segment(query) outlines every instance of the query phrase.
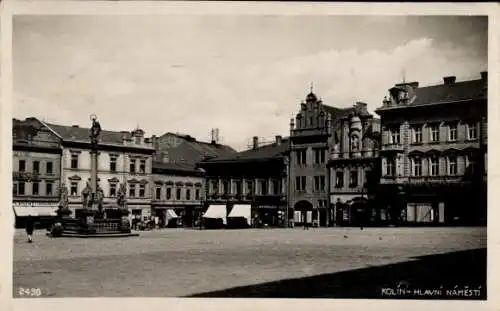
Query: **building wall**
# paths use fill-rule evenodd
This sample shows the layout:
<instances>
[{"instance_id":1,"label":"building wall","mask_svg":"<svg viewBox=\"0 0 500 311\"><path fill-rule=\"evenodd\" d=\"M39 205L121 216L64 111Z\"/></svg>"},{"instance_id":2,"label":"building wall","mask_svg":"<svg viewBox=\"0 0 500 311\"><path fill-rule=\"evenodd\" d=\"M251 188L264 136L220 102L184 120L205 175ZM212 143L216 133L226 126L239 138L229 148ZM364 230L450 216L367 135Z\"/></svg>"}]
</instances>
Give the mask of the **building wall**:
<instances>
[{"instance_id":1,"label":"building wall","mask_svg":"<svg viewBox=\"0 0 500 311\"><path fill-rule=\"evenodd\" d=\"M129 210L139 209L143 210L143 215L150 215L151 194L152 156L146 149L144 153L136 152L131 152L126 148L122 151L114 151L100 150L98 157L98 185L102 188L105 197L103 202L108 203L116 202L116 195L111 195L111 189L114 184L117 190L121 183L127 182L127 203ZM83 201L82 192L86 186L87 182L90 183L91 173L91 153L89 149L77 148L69 148L65 147L63 151L62 162L62 181L68 189L70 206L72 210L82 207ZM77 155L78 159L78 164L77 168L72 168L71 163L72 155ZM111 156L116 157L116 171L111 171ZM136 197L129 197L131 185L136 185ZM140 160L145 160L145 168L144 172L139 172ZM130 172L130 164L132 160L136 162L135 172ZM139 196L140 188L141 183L145 186L144 196Z\"/></svg>"},{"instance_id":2,"label":"building wall","mask_svg":"<svg viewBox=\"0 0 500 311\"><path fill-rule=\"evenodd\" d=\"M153 184L152 182L152 204L157 208L182 208L188 206L193 206L200 207L205 198L204 187L204 178L196 176L181 176L173 173L169 174L162 174L156 173L152 175ZM181 190L181 198L177 199L176 193L178 188ZM170 189L171 193L170 198L167 197L167 189ZM190 199L187 198L187 190L190 190ZM157 197L157 188L160 192L160 198ZM199 197L196 199L196 191L199 191Z\"/></svg>"},{"instance_id":3,"label":"building wall","mask_svg":"<svg viewBox=\"0 0 500 311\"><path fill-rule=\"evenodd\" d=\"M14 188L13 198L15 201L22 200L32 200L36 201L42 199L50 199L57 200L60 178L60 167L61 157L59 154L33 151L13 151L13 166L14 180L13 178ZM17 175L22 175L19 169L20 161L24 161L25 165L24 172L33 177L27 180ZM38 182L39 188L38 194L33 194L33 184ZM33 166L34 161L39 163L39 169L38 173L34 173ZM52 193L48 195L46 191L48 183L52 184ZM24 183L24 195L20 194L19 189L19 184ZM47 163L52 163L52 173L47 173ZM39 178L34 178L34 174Z\"/></svg>"}]
</instances>

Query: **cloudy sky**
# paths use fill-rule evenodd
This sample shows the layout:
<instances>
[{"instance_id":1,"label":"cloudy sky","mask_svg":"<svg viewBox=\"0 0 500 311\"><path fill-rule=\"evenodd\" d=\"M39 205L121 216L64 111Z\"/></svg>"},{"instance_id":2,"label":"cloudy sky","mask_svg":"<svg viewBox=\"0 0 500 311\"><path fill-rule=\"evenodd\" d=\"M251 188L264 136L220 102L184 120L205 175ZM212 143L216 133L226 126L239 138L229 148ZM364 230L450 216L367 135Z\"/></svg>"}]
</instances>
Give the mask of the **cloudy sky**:
<instances>
[{"instance_id":1,"label":"cloudy sky","mask_svg":"<svg viewBox=\"0 0 500 311\"><path fill-rule=\"evenodd\" d=\"M479 77L479 72L487 69L487 18L476 17L269 16L18 16L14 18L13 48L14 58L14 118L33 116L62 124L88 126L90 113L97 113L105 130L131 130L138 125L149 135L176 132L189 134L201 140L210 140L210 128L219 128L222 141L238 149L244 149L252 136L271 138L278 134L287 135L289 119L296 113L312 82L316 93L326 104L339 107L348 107L358 100L367 102L371 111L379 106L383 97L394 83L402 82L403 73L407 81L418 81L423 85L439 83L443 76L454 75L460 80Z\"/></svg>"}]
</instances>

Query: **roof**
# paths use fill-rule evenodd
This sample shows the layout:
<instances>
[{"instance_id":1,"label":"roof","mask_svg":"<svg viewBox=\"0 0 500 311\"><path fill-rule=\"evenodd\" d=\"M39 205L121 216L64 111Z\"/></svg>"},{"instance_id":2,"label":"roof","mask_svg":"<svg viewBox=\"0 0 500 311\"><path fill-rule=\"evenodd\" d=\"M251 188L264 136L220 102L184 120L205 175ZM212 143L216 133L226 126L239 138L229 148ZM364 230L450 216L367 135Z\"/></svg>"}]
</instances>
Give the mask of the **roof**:
<instances>
[{"instance_id":1,"label":"roof","mask_svg":"<svg viewBox=\"0 0 500 311\"><path fill-rule=\"evenodd\" d=\"M433 103L449 102L469 100L485 97L486 93L483 92L485 85L482 79L458 82L450 84L443 84L418 88L416 90L416 97L414 101L409 104L411 105L421 105Z\"/></svg>"},{"instance_id":2,"label":"roof","mask_svg":"<svg viewBox=\"0 0 500 311\"><path fill-rule=\"evenodd\" d=\"M90 142L90 128L86 128L82 127L61 125L49 123L44 123L55 132L65 141ZM102 130L100 133L99 139L101 143L119 144L123 144L123 137L131 138L131 132L120 132L114 131Z\"/></svg>"},{"instance_id":3,"label":"roof","mask_svg":"<svg viewBox=\"0 0 500 311\"><path fill-rule=\"evenodd\" d=\"M159 146L155 147L160 153L164 153L168 160L162 162L188 164L194 168L197 163L208 158L227 156L236 153L236 150L227 145L211 143L199 141L190 136L171 133L167 133L157 139L160 140L166 136L173 136L180 140L176 143L171 145L158 143Z\"/></svg>"},{"instance_id":4,"label":"roof","mask_svg":"<svg viewBox=\"0 0 500 311\"><path fill-rule=\"evenodd\" d=\"M156 161L154 161L152 165L153 169L153 173L158 170L165 170L178 172L193 173L199 174L201 171L195 168L192 164L184 163L167 163Z\"/></svg>"},{"instance_id":5,"label":"roof","mask_svg":"<svg viewBox=\"0 0 500 311\"><path fill-rule=\"evenodd\" d=\"M284 155L288 150L288 138L283 138L280 144L274 143L258 147L255 149L251 149L235 153L235 154L227 156L223 156L211 159L203 162L206 163L229 162L240 162L264 160L269 159L278 158Z\"/></svg>"},{"instance_id":6,"label":"roof","mask_svg":"<svg viewBox=\"0 0 500 311\"><path fill-rule=\"evenodd\" d=\"M409 103L404 105L384 106L377 109L378 110L402 108L410 106L420 106L444 103L455 102L479 99L486 99L487 95L486 81L482 79L475 79L477 80L472 80L441 84L423 87L413 87L412 90L414 96L409 96L410 98ZM390 90L408 88L407 86L399 84L394 87Z\"/></svg>"}]
</instances>

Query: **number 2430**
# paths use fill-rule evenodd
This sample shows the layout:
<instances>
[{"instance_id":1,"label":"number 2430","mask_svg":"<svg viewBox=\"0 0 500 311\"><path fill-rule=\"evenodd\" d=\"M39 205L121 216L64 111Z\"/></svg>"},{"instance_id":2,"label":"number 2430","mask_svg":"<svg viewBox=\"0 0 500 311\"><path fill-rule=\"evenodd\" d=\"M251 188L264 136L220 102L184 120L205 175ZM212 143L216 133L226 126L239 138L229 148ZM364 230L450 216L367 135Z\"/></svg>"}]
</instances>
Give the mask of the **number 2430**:
<instances>
[{"instance_id":1,"label":"number 2430","mask_svg":"<svg viewBox=\"0 0 500 311\"><path fill-rule=\"evenodd\" d=\"M19 288L19 292L18 290L19 296L24 297L28 296L29 297L40 297L42 294L42 292L40 288Z\"/></svg>"}]
</instances>

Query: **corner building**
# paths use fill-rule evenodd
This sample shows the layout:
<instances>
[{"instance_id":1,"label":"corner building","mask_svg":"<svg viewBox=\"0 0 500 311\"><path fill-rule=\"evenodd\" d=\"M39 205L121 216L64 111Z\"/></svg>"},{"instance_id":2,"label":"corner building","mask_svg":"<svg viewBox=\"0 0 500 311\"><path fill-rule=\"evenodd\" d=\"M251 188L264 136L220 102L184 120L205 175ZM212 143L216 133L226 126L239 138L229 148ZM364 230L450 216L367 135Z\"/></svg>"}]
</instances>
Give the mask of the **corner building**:
<instances>
[{"instance_id":1,"label":"corner building","mask_svg":"<svg viewBox=\"0 0 500 311\"><path fill-rule=\"evenodd\" d=\"M392 223L407 224L462 225L486 223L487 125L487 72L482 72L479 79L457 82L454 76L444 77L442 84L424 87L419 87L418 82L397 84L389 90L389 95L383 100L383 106L375 111L381 116L382 134L381 161L382 165L382 175L378 194L385 202L383 212Z\"/></svg>"}]
</instances>

